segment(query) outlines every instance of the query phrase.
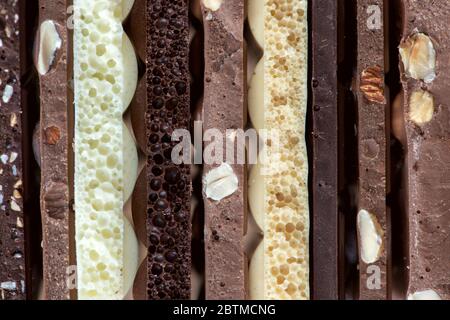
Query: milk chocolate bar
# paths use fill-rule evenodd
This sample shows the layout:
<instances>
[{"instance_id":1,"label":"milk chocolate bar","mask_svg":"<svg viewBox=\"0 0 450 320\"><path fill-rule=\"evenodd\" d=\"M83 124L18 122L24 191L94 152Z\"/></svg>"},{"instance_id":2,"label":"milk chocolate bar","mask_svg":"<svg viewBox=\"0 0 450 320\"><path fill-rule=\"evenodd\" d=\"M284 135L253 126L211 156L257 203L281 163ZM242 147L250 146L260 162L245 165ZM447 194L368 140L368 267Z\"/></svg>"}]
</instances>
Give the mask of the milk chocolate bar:
<instances>
[{"instance_id":1,"label":"milk chocolate bar","mask_svg":"<svg viewBox=\"0 0 450 320\"><path fill-rule=\"evenodd\" d=\"M338 257L339 253L338 214L338 125L337 109L338 105L337 61L338 39L337 21L338 17L337 1L333 0L326 1L313 1L311 15L312 51L312 129L313 133L312 138L312 176L312 201L313 205L312 220L312 270L311 287L312 299L321 300L339 299L339 288Z\"/></svg>"},{"instance_id":2,"label":"milk chocolate bar","mask_svg":"<svg viewBox=\"0 0 450 320\"><path fill-rule=\"evenodd\" d=\"M27 66L26 55L22 53L24 49L25 35L25 10L21 3L15 0L8 0L0 2L0 49L1 53L0 66L0 300L20 300L25 299L29 290L29 274L27 274L26 245L25 227L27 228L24 198L24 174L23 163L27 161L22 151L24 139L26 132L23 126L23 118L26 106L25 95L22 89L21 77L25 75Z\"/></svg>"},{"instance_id":3,"label":"milk chocolate bar","mask_svg":"<svg viewBox=\"0 0 450 320\"><path fill-rule=\"evenodd\" d=\"M450 132L448 128L448 119L450 118L448 93L450 89L448 75L450 71L450 30L446 26L450 9L450 2L443 0L428 2L413 0L403 0L403 37L399 47L401 79L404 91L404 110L403 114L406 131L406 170L407 198L405 204L407 211L409 235L408 276L409 282L407 292L408 299L420 300L425 299L450 299L450 253L448 187L450 180Z\"/></svg>"},{"instance_id":4,"label":"milk chocolate bar","mask_svg":"<svg viewBox=\"0 0 450 320\"><path fill-rule=\"evenodd\" d=\"M70 298L70 291L67 282L67 277L70 273L69 246L69 167L68 159L70 142L68 128L68 46L68 32L66 26L66 12L68 3L65 1L39 0L39 26L36 37L34 54L35 66L39 76L40 94L40 124L38 129L41 172L41 207L43 262L43 299L61 300Z\"/></svg>"},{"instance_id":5,"label":"milk chocolate bar","mask_svg":"<svg viewBox=\"0 0 450 320\"><path fill-rule=\"evenodd\" d=\"M189 44L189 27L188 16L189 6L187 0L174 1L169 0L147 3L147 37L146 67L147 73L147 109L145 113L145 129L146 179L145 198L149 200L147 204L146 223L148 250L146 262L147 299L189 299L191 295L191 233L190 210L191 190L190 165L185 163L177 164L172 160L172 149L181 142L172 141L172 134L176 129L190 130Z\"/></svg>"},{"instance_id":6,"label":"milk chocolate bar","mask_svg":"<svg viewBox=\"0 0 450 320\"><path fill-rule=\"evenodd\" d=\"M389 130L387 126L386 116L388 112L384 76L386 71L384 29L384 12L383 1L376 1L358 0L357 5L357 54L356 83L358 118L358 155L359 171L357 228L358 238L359 266L359 299L388 299L387 283L388 263L388 222L386 202L387 188L387 170L388 152L387 134Z\"/></svg>"},{"instance_id":7,"label":"milk chocolate bar","mask_svg":"<svg viewBox=\"0 0 450 320\"><path fill-rule=\"evenodd\" d=\"M246 182L245 163L239 163L238 155L244 146L234 147L235 140L227 135L227 130L232 129L236 130L245 128L246 116L246 108L244 107L246 83L244 69L244 2L239 0L229 1L201 1L205 39L205 74L203 108L204 131L211 129L219 130L225 136L224 141L232 139L234 152L232 159L219 159L218 163L211 163L205 158L203 185L205 212L205 259L206 299L245 299L247 295L244 275L247 263L244 252L245 217L247 204L246 199ZM213 144L205 142L205 150ZM223 156L230 151L223 148Z\"/></svg>"}]
</instances>

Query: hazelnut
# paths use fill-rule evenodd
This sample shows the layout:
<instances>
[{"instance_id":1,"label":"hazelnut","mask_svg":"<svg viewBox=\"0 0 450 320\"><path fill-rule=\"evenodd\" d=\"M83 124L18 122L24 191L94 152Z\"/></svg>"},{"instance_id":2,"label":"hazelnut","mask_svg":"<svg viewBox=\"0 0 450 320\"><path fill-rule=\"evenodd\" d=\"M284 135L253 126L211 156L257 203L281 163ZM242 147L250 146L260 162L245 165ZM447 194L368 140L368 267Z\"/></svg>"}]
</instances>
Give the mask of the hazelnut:
<instances>
[{"instance_id":1,"label":"hazelnut","mask_svg":"<svg viewBox=\"0 0 450 320\"><path fill-rule=\"evenodd\" d=\"M220 166L210 171L204 176L203 181L205 195L209 198L215 201L219 201L226 197L227 197L234 193L238 188L238 179L230 165L226 163L222 163Z\"/></svg>"},{"instance_id":2,"label":"hazelnut","mask_svg":"<svg viewBox=\"0 0 450 320\"><path fill-rule=\"evenodd\" d=\"M222 3L223 0L202 0L204 7L212 11L217 11L220 7Z\"/></svg>"},{"instance_id":3,"label":"hazelnut","mask_svg":"<svg viewBox=\"0 0 450 320\"><path fill-rule=\"evenodd\" d=\"M50 20L46 20L42 22L39 28L37 42L35 46L35 62L36 68L40 75L46 75L54 65L57 60L58 54L62 46L62 40L59 34L56 26L54 22Z\"/></svg>"},{"instance_id":4,"label":"hazelnut","mask_svg":"<svg viewBox=\"0 0 450 320\"><path fill-rule=\"evenodd\" d=\"M52 127L47 127L44 131L45 139L45 143L50 144L48 145L53 145L57 144L61 137L60 129L59 128L55 126L50 126Z\"/></svg>"},{"instance_id":5,"label":"hazelnut","mask_svg":"<svg viewBox=\"0 0 450 320\"><path fill-rule=\"evenodd\" d=\"M401 43L399 50L405 71L407 76L417 80L422 80L427 83L431 83L435 78L436 54L433 43L429 37L422 33L416 33L407 38L404 42Z\"/></svg>"},{"instance_id":6,"label":"hazelnut","mask_svg":"<svg viewBox=\"0 0 450 320\"><path fill-rule=\"evenodd\" d=\"M360 81L360 89L364 95L369 101L381 104L385 104L386 102L384 91L384 82L382 68L376 64L375 66L369 67L363 70L361 74Z\"/></svg>"},{"instance_id":7,"label":"hazelnut","mask_svg":"<svg viewBox=\"0 0 450 320\"><path fill-rule=\"evenodd\" d=\"M433 115L434 109L434 97L428 92L420 89L413 92L410 97L409 116L412 121L419 125L425 124L431 120Z\"/></svg>"},{"instance_id":8,"label":"hazelnut","mask_svg":"<svg viewBox=\"0 0 450 320\"><path fill-rule=\"evenodd\" d=\"M357 217L357 226L359 239L360 255L361 258L364 263L369 264L376 262L379 259L383 242L382 238L383 232L379 223L376 217L365 210L360 210Z\"/></svg>"}]
</instances>

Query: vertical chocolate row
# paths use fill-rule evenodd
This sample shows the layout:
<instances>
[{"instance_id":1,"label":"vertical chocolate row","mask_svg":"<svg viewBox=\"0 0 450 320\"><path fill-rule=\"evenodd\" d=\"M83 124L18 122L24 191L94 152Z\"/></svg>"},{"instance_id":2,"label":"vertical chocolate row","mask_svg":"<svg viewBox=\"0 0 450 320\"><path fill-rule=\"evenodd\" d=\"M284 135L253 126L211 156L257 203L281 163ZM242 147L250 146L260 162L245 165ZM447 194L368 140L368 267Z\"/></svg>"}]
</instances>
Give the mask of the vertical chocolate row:
<instances>
[{"instance_id":1,"label":"vertical chocolate row","mask_svg":"<svg viewBox=\"0 0 450 320\"><path fill-rule=\"evenodd\" d=\"M35 46L35 65L39 75L40 83L40 125L39 129L41 174L41 216L43 228L43 268L44 298L53 300L70 299L66 278L69 266L69 200L68 171L68 116L67 99L68 77L67 52L68 44L67 39L66 17L67 5L66 1L40 0L39 25Z\"/></svg>"},{"instance_id":2,"label":"vertical chocolate row","mask_svg":"<svg viewBox=\"0 0 450 320\"><path fill-rule=\"evenodd\" d=\"M189 164L175 164L172 159L172 149L178 142L172 141L173 131L179 129L190 130L189 67L189 33L188 14L189 6L187 0L158 0L147 4L147 110L145 115L147 146L146 150L147 158L147 233L149 242L147 262L147 289L148 299L190 299L191 282L191 232L190 211L191 185Z\"/></svg>"},{"instance_id":3,"label":"vertical chocolate row","mask_svg":"<svg viewBox=\"0 0 450 320\"><path fill-rule=\"evenodd\" d=\"M313 140L312 201L313 205L312 222L312 273L311 288L312 298L316 300L329 299L339 299L339 278L338 267L339 247L338 224L338 131L337 92L338 88L337 79L337 39L338 35L337 24L337 1L333 0L313 1L311 13L312 25L312 94Z\"/></svg>"},{"instance_id":4,"label":"vertical chocolate row","mask_svg":"<svg viewBox=\"0 0 450 320\"><path fill-rule=\"evenodd\" d=\"M205 255L206 299L245 299L247 295L245 281L246 259L244 251L245 218L246 210L246 182L245 163L239 163L238 153L243 150L241 145L235 149L233 135L229 136L227 130L243 130L246 122L246 110L244 106L245 87L244 64L244 2L240 0L228 1L201 1L205 38L205 75L203 109L205 140L207 141L207 130L219 130L224 136L223 141L232 141L234 153L232 159L218 159L216 154L212 156L216 161L207 158L207 150L217 142L205 143L205 159L203 185L205 212ZM226 149L227 157L231 150ZM216 148L215 152L223 151Z\"/></svg>"},{"instance_id":5,"label":"vertical chocolate row","mask_svg":"<svg viewBox=\"0 0 450 320\"><path fill-rule=\"evenodd\" d=\"M356 77L358 117L358 148L359 170L358 206L357 224L360 274L359 299L388 299L387 282L388 264L388 224L386 202L387 170L387 152L389 145L386 138L387 136L386 117L387 108L384 77L386 65L384 56L385 52L383 10L383 1L358 0L357 5L357 73Z\"/></svg>"},{"instance_id":6,"label":"vertical chocolate row","mask_svg":"<svg viewBox=\"0 0 450 320\"><path fill-rule=\"evenodd\" d=\"M425 299L450 299L450 208L449 195L450 173L450 131L448 126L450 117L450 101L448 94L450 87L449 75L450 71L450 32L447 26L450 13L450 3L445 0L429 2L413 0L404 0L404 24L403 37L400 46L400 65L401 79L404 91L404 120L406 131L405 147L407 151L406 160L407 198L405 202L407 209L409 236L409 272L408 299L420 300Z\"/></svg>"},{"instance_id":7,"label":"vertical chocolate row","mask_svg":"<svg viewBox=\"0 0 450 320\"><path fill-rule=\"evenodd\" d=\"M23 196L23 169L22 162L23 158L22 147L23 120L22 116L24 104L22 100L24 95L21 86L21 78L24 74L26 65L21 49L25 49L21 44L21 38L25 36L24 28L25 18L20 10L20 2L16 0L7 0L0 3L0 51L1 55L0 64L0 300L25 299L27 294L26 284L27 278L26 271L27 262L25 258L25 220Z\"/></svg>"}]
</instances>

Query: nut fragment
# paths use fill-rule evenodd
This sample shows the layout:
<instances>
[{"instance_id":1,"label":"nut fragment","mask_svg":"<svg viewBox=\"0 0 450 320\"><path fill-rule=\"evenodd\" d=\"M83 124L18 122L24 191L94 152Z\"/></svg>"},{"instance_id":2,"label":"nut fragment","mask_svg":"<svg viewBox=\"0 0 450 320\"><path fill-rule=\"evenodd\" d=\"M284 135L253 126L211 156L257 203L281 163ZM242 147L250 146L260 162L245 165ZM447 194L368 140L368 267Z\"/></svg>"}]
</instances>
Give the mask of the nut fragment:
<instances>
[{"instance_id":1,"label":"nut fragment","mask_svg":"<svg viewBox=\"0 0 450 320\"><path fill-rule=\"evenodd\" d=\"M436 54L433 43L429 37L422 33L417 33L412 35L401 44L399 48L400 53L406 75L417 80L422 80L427 83L431 83L435 78Z\"/></svg>"},{"instance_id":2,"label":"nut fragment","mask_svg":"<svg viewBox=\"0 0 450 320\"><path fill-rule=\"evenodd\" d=\"M57 219L63 219L68 208L67 191L67 185L63 183L59 182L50 182L46 187L43 195L44 205L45 212L51 217Z\"/></svg>"},{"instance_id":3,"label":"nut fragment","mask_svg":"<svg viewBox=\"0 0 450 320\"><path fill-rule=\"evenodd\" d=\"M379 259L383 242L382 237L383 232L375 216L371 214L365 210L360 210L357 217L358 233L360 241L360 255L363 262L367 264L370 264L375 262Z\"/></svg>"},{"instance_id":4,"label":"nut fragment","mask_svg":"<svg viewBox=\"0 0 450 320\"><path fill-rule=\"evenodd\" d=\"M12 113L10 119L10 125L11 127L15 127L17 124L17 115L14 113Z\"/></svg>"},{"instance_id":5,"label":"nut fragment","mask_svg":"<svg viewBox=\"0 0 450 320\"><path fill-rule=\"evenodd\" d=\"M54 22L50 20L45 20L47 21L42 22L39 29L38 40L36 47L38 51L34 54L37 54L36 68L40 75L46 75L49 71L54 65L57 59L58 53L62 46L62 40L57 30L56 26Z\"/></svg>"},{"instance_id":6,"label":"nut fragment","mask_svg":"<svg viewBox=\"0 0 450 320\"><path fill-rule=\"evenodd\" d=\"M422 291L419 291L412 294L408 295L408 300L442 300L440 296L433 290L426 290Z\"/></svg>"},{"instance_id":7,"label":"nut fragment","mask_svg":"<svg viewBox=\"0 0 450 320\"><path fill-rule=\"evenodd\" d=\"M48 127L44 130L45 136L45 141L47 144L54 145L60 140L61 136L60 130L59 128L55 126L50 126L52 127Z\"/></svg>"},{"instance_id":8,"label":"nut fragment","mask_svg":"<svg viewBox=\"0 0 450 320\"><path fill-rule=\"evenodd\" d=\"M220 7L221 5L223 0L202 0L204 6L209 9L213 11L217 11Z\"/></svg>"},{"instance_id":9,"label":"nut fragment","mask_svg":"<svg viewBox=\"0 0 450 320\"><path fill-rule=\"evenodd\" d=\"M369 67L363 70L361 74L360 83L360 89L364 95L369 101L381 104L385 104L386 102L384 91L384 84L382 68L377 65L375 66Z\"/></svg>"},{"instance_id":10,"label":"nut fragment","mask_svg":"<svg viewBox=\"0 0 450 320\"><path fill-rule=\"evenodd\" d=\"M17 217L16 222L16 226L19 228L23 228L24 226L23 219L21 217Z\"/></svg>"},{"instance_id":11,"label":"nut fragment","mask_svg":"<svg viewBox=\"0 0 450 320\"><path fill-rule=\"evenodd\" d=\"M21 210L18 204L13 200L12 199L10 205L12 210L18 212L22 211Z\"/></svg>"},{"instance_id":12,"label":"nut fragment","mask_svg":"<svg viewBox=\"0 0 450 320\"><path fill-rule=\"evenodd\" d=\"M203 179L204 191L207 197L215 201L219 201L228 196L234 193L238 188L238 178L234 173L232 167L226 163L222 163L220 166L208 172Z\"/></svg>"},{"instance_id":13,"label":"nut fragment","mask_svg":"<svg viewBox=\"0 0 450 320\"><path fill-rule=\"evenodd\" d=\"M410 119L419 125L424 124L428 122L432 119L434 110L434 97L428 92L420 89L415 91L411 94L410 101L410 106L409 113Z\"/></svg>"}]
</instances>

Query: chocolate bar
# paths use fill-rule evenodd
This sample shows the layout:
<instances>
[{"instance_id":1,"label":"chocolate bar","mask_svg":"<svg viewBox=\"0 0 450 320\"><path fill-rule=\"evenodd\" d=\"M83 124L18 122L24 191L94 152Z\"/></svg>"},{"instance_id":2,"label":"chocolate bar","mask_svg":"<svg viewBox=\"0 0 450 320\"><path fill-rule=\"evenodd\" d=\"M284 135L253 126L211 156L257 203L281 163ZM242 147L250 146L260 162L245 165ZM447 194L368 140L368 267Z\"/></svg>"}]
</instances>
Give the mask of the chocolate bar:
<instances>
[{"instance_id":1,"label":"chocolate bar","mask_svg":"<svg viewBox=\"0 0 450 320\"><path fill-rule=\"evenodd\" d=\"M40 124L38 130L41 173L41 206L43 261L43 293L45 299L56 300L70 299L70 291L68 285L67 277L70 273L69 232L69 198L69 146L70 142L68 128L68 48L69 48L66 15L67 5L65 1L40 0L39 23L35 44L35 67L39 74L40 94Z\"/></svg>"},{"instance_id":2,"label":"chocolate bar","mask_svg":"<svg viewBox=\"0 0 450 320\"><path fill-rule=\"evenodd\" d=\"M0 66L0 300L23 300L29 293L29 277L26 258L26 237L25 232L27 227L24 198L24 164L27 160L22 152L26 131L23 127L24 119L23 119L26 103L24 99L25 95L22 89L21 77L25 75L27 70L26 55L22 53L25 34L25 21L24 8L18 1L8 0L0 2L0 49L1 53Z\"/></svg>"},{"instance_id":3,"label":"chocolate bar","mask_svg":"<svg viewBox=\"0 0 450 320\"><path fill-rule=\"evenodd\" d=\"M401 79L404 91L404 110L403 114L406 131L406 171L407 197L406 201L409 235L408 278L409 282L407 292L408 299L418 300L427 299L450 299L450 254L448 187L450 180L449 170L450 156L450 132L448 128L449 111L447 107L449 86L448 74L450 70L448 63L450 59L450 32L445 26L450 10L450 2L442 0L430 2L403 0L403 37L399 47Z\"/></svg>"},{"instance_id":4,"label":"chocolate bar","mask_svg":"<svg viewBox=\"0 0 450 320\"><path fill-rule=\"evenodd\" d=\"M74 65L75 143L74 184L75 206L75 238L76 248L78 299L123 299L131 288L138 266L138 243L132 226L125 214L127 201L131 195L137 178L138 164L138 156L136 146L128 128L124 125L123 114L130 104L136 90L138 75L138 68L136 56L132 43L123 30L122 23L131 9L134 1L106 0L99 0L93 3L87 0L75 0L74 31Z\"/></svg>"},{"instance_id":5,"label":"chocolate bar","mask_svg":"<svg viewBox=\"0 0 450 320\"><path fill-rule=\"evenodd\" d=\"M145 129L146 179L145 197L148 201L146 211L146 228L148 247L146 266L147 299L189 299L191 295L191 230L190 211L191 189L190 165L185 163L176 164L172 159L172 149L181 142L172 141L172 133L178 129L190 130L189 53L189 25L188 18L189 6L187 0L174 1L168 0L147 3L146 71L147 108L144 119Z\"/></svg>"},{"instance_id":6,"label":"chocolate bar","mask_svg":"<svg viewBox=\"0 0 450 320\"><path fill-rule=\"evenodd\" d=\"M275 4L254 0L249 3L249 24L257 43L264 48L264 57L257 65L250 83L249 96L249 112L252 123L264 141L262 161L253 167L249 179L249 201L251 212L263 234L264 238L252 257L249 271L251 299L310 299L309 270L309 225L308 159L305 139L307 106L308 52L308 1L279 1Z\"/></svg>"},{"instance_id":7,"label":"chocolate bar","mask_svg":"<svg viewBox=\"0 0 450 320\"><path fill-rule=\"evenodd\" d=\"M244 239L246 220L246 197L247 191L245 163L239 163L238 155L244 146L234 146L236 140L227 135L223 141L231 139L234 151L232 159L221 159L212 163L205 158L203 182L203 196L205 208L205 257L206 299L245 299L247 295L244 275L247 265L244 249ZM228 129L243 130L246 124L245 92L246 86L244 58L244 2L238 0L220 1L201 1L205 40L205 74L203 108L203 118L204 132L210 129L219 130L225 137ZM205 142L205 150L212 147L212 143ZM223 156L230 151L223 149Z\"/></svg>"},{"instance_id":8,"label":"chocolate bar","mask_svg":"<svg viewBox=\"0 0 450 320\"><path fill-rule=\"evenodd\" d=\"M338 146L337 89L337 67L338 33L337 26L338 12L337 8L338 3L334 0L312 2L311 20L312 48L312 112L313 122L312 129L313 133L312 138L312 167L312 201L313 205L312 220L312 254L311 259L312 267L311 290L312 298L316 300L339 299L339 285L338 258L339 254L338 197Z\"/></svg>"},{"instance_id":9,"label":"chocolate bar","mask_svg":"<svg viewBox=\"0 0 450 320\"><path fill-rule=\"evenodd\" d=\"M358 152L359 172L357 230L358 236L359 262L359 299L388 299L387 279L389 268L389 258L387 253L389 248L388 238L389 234L386 199L388 182L387 177L388 145L387 141L389 128L386 118L388 111L384 77L386 71L384 29L384 12L383 1L374 1L358 0L357 5L357 66L356 85L358 113Z\"/></svg>"}]
</instances>

